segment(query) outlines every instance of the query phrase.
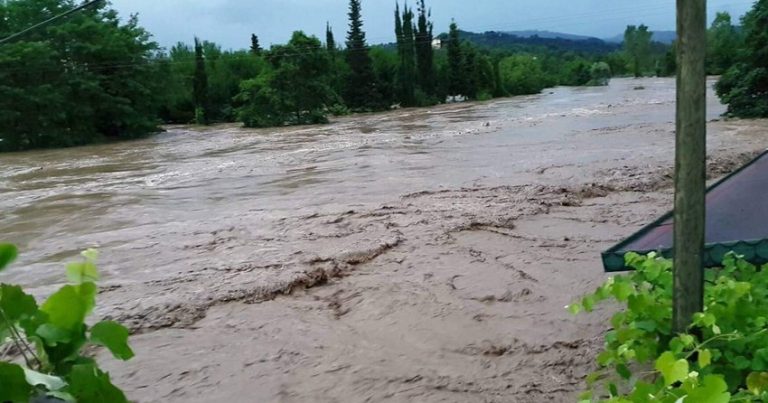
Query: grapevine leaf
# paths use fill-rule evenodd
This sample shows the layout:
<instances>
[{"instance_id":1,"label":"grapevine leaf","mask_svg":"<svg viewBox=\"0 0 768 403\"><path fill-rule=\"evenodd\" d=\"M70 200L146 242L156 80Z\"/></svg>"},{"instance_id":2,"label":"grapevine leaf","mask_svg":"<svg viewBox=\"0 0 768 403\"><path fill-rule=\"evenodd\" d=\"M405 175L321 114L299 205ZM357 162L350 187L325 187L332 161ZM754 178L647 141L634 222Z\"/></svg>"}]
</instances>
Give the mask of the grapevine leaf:
<instances>
[{"instance_id":1,"label":"grapevine leaf","mask_svg":"<svg viewBox=\"0 0 768 403\"><path fill-rule=\"evenodd\" d=\"M711 364L712 356L712 352L711 354L710 350L705 349L698 352L698 363L700 368L705 368Z\"/></svg>"},{"instance_id":2,"label":"grapevine leaf","mask_svg":"<svg viewBox=\"0 0 768 403\"><path fill-rule=\"evenodd\" d=\"M18 251L15 245L4 243L0 243L0 271L2 271L11 263L16 259L18 255Z\"/></svg>"},{"instance_id":3,"label":"grapevine leaf","mask_svg":"<svg viewBox=\"0 0 768 403\"><path fill-rule=\"evenodd\" d=\"M689 347L692 346L695 341L695 338L691 335L685 334L683 334L679 336L681 341L685 347Z\"/></svg>"},{"instance_id":4,"label":"grapevine leaf","mask_svg":"<svg viewBox=\"0 0 768 403\"><path fill-rule=\"evenodd\" d=\"M614 286L613 292L615 297L618 301L622 302L626 301L633 291L632 285L626 282L617 282Z\"/></svg>"},{"instance_id":5,"label":"grapevine leaf","mask_svg":"<svg viewBox=\"0 0 768 403\"><path fill-rule=\"evenodd\" d=\"M751 372L747 378L747 387L749 391L756 395L760 395L768 389L768 372Z\"/></svg>"},{"instance_id":6,"label":"grapevine leaf","mask_svg":"<svg viewBox=\"0 0 768 403\"><path fill-rule=\"evenodd\" d=\"M116 403L127 403L127 400L123 392L113 385L108 374L98 369L95 365L89 364L81 365L73 365L70 375L70 384L68 391L71 395L75 397L78 403L101 403L105 402Z\"/></svg>"},{"instance_id":7,"label":"grapevine leaf","mask_svg":"<svg viewBox=\"0 0 768 403\"><path fill-rule=\"evenodd\" d=\"M716 375L710 375L705 377L704 378L702 384L698 387L691 391L683 401L685 403L729 403L731 395L728 391L728 386L722 376Z\"/></svg>"},{"instance_id":8,"label":"grapevine leaf","mask_svg":"<svg viewBox=\"0 0 768 403\"><path fill-rule=\"evenodd\" d=\"M20 366L4 362L0 362L0 401L5 402L26 402L29 400L32 388L27 382L25 377L24 370Z\"/></svg>"},{"instance_id":9,"label":"grapevine leaf","mask_svg":"<svg viewBox=\"0 0 768 403\"><path fill-rule=\"evenodd\" d=\"M685 359L676 360L673 353L667 351L662 354L656 362L655 368L661 373L667 386L669 386L677 382L684 380L688 375L688 370L689 368L688 363Z\"/></svg>"},{"instance_id":10,"label":"grapevine leaf","mask_svg":"<svg viewBox=\"0 0 768 403\"><path fill-rule=\"evenodd\" d=\"M96 344L104 346L111 351L115 358L122 360L129 360L135 355L128 344L129 331L123 326L115 322L108 321L104 321L98 323L91 328L91 341Z\"/></svg>"},{"instance_id":11,"label":"grapevine leaf","mask_svg":"<svg viewBox=\"0 0 768 403\"><path fill-rule=\"evenodd\" d=\"M582 309L581 305L577 303L572 303L574 304L571 304L566 307L571 314L575 315L579 314L582 310Z\"/></svg>"}]
</instances>

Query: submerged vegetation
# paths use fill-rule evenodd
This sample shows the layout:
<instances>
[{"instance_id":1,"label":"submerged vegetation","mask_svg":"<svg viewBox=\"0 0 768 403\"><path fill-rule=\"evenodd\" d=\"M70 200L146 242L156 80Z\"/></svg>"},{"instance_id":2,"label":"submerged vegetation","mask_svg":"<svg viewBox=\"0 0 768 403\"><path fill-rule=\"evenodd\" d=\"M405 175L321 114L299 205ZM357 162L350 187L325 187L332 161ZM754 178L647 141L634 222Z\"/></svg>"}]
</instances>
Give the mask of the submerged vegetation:
<instances>
[{"instance_id":1,"label":"submerged vegetation","mask_svg":"<svg viewBox=\"0 0 768 403\"><path fill-rule=\"evenodd\" d=\"M161 49L139 25L136 16L123 20L103 3L0 47L0 151L69 146L138 137L158 130L161 123L190 123L205 124L240 121L247 126L260 127L327 122L327 116L362 111L376 111L397 107L428 106L452 100L483 100L511 95L534 94L550 86L606 85L612 76L672 75L675 71L674 46L653 42L648 26L628 26L622 46L595 39L525 38L498 32L475 34L459 30L459 22L453 22L445 33L436 35L428 3L418 0L415 8L396 3L392 44L372 45L366 41L361 0L350 0L344 47L339 46L332 27L326 23L325 41L297 31L286 44L262 48L256 33L245 39L247 50L224 50L217 44L195 38L192 46L181 42L167 50ZM725 73L718 90L735 116L764 116L768 111L764 75L765 0L760 1L739 27L732 25L729 14L719 13L709 33L708 72L715 74ZM75 0L12 0L0 3L0 37L5 37L77 6Z\"/></svg>"},{"instance_id":2,"label":"submerged vegetation","mask_svg":"<svg viewBox=\"0 0 768 403\"><path fill-rule=\"evenodd\" d=\"M85 321L94 309L98 290L96 285L99 275L96 265L96 250L83 251L83 261L67 264L66 273L69 283L55 292L40 305L18 285L0 284L0 402L23 403L49 397L62 401L83 403L128 402L122 391L111 383L109 374L100 369L94 359L84 352L91 346L102 346L108 349L117 360L130 360L134 354L128 344L129 331L120 324L109 321L98 322L90 327ZM17 253L15 246L8 244L0 244L0 272L16 259Z\"/></svg>"},{"instance_id":3,"label":"submerged vegetation","mask_svg":"<svg viewBox=\"0 0 768 403\"><path fill-rule=\"evenodd\" d=\"M671 261L652 255L627 254L626 263L636 270L630 274L611 278L594 293L569 306L572 313L591 312L601 301L612 300L625 308L611 317L611 330L606 333L604 349L597 357L599 369L587 378L590 390L582 395L580 401L643 403L647 402L716 403L733 401L762 402L768 400L768 330L766 326L768 315L768 266L759 268L732 254L727 255L721 268L706 270L704 311L694 315L693 323L686 333L676 335L672 330L673 269Z\"/></svg>"}]
</instances>

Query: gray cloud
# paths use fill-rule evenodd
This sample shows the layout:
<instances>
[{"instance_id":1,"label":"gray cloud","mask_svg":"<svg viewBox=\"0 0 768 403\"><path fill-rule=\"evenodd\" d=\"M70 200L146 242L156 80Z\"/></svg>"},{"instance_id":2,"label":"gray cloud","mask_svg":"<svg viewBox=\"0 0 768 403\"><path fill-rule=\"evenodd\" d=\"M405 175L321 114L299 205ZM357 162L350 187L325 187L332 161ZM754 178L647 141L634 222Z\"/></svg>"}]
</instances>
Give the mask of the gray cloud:
<instances>
[{"instance_id":1,"label":"gray cloud","mask_svg":"<svg viewBox=\"0 0 768 403\"><path fill-rule=\"evenodd\" d=\"M195 35L221 44L226 48L244 48L248 46L251 32L256 33L264 45L285 42L294 30L302 30L323 38L326 20L333 25L338 43L342 41L346 28L347 0L258 0L254 1L226 0L112 0L113 6L124 15L138 13L142 25L154 34L156 40L163 46L169 46L179 41L190 42ZM541 29L601 37L609 37L621 33L626 25L644 23L656 30L672 30L675 24L674 1L667 0L439 0L426 0L432 10L437 32L444 32L453 17L462 29L473 31ZM394 41L393 18L394 0L363 0L365 27L370 43L382 43ZM709 0L710 13L725 10L738 17L747 11L753 2L749 0ZM415 5L415 0L410 0L411 5Z\"/></svg>"}]
</instances>

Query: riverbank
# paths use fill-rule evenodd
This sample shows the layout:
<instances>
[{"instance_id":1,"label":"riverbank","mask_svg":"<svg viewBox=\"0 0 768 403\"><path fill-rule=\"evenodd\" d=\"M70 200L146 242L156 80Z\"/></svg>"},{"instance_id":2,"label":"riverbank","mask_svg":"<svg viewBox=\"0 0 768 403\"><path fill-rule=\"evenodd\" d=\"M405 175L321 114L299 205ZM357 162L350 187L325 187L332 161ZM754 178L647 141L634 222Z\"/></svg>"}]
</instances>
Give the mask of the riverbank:
<instances>
[{"instance_id":1,"label":"riverbank","mask_svg":"<svg viewBox=\"0 0 768 403\"><path fill-rule=\"evenodd\" d=\"M137 334L132 340L138 357L126 364L99 357L131 398L141 402L278 401L458 401L572 402L600 344L609 311L573 318L562 307L604 280L599 253L670 208L673 155L674 82L668 79L614 80L610 87L558 88L547 94L474 104L343 118L328 126L255 131L221 126L200 134L181 127L124 148L114 145L75 149L77 156L47 152L0 160L4 197L0 230L21 242L26 270L7 273L41 293L61 279L61 263L85 246L100 247L107 282L99 314L128 324ZM722 106L710 97L710 168L713 179L731 170L768 144L768 121L718 121ZM43 173L31 169L45 163Z\"/></svg>"}]
</instances>

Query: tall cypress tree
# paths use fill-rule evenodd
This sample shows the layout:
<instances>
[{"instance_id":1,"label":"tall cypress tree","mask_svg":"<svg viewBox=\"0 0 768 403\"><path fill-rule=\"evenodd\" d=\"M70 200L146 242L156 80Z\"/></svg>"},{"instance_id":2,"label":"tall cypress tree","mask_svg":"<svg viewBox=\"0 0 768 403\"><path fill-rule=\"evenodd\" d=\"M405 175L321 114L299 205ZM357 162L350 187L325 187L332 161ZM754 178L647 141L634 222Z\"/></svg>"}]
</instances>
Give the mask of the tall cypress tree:
<instances>
[{"instance_id":1,"label":"tall cypress tree","mask_svg":"<svg viewBox=\"0 0 768 403\"><path fill-rule=\"evenodd\" d=\"M251 37L251 49L250 47L251 52L255 55L260 55L262 50L259 43L258 37L254 34L252 34Z\"/></svg>"},{"instance_id":2,"label":"tall cypress tree","mask_svg":"<svg viewBox=\"0 0 768 403\"><path fill-rule=\"evenodd\" d=\"M195 119L197 124L208 124L208 108L209 104L208 99L208 79L205 58L203 50L203 46L199 39L195 36L195 70L193 82L193 95L195 106Z\"/></svg>"},{"instance_id":3,"label":"tall cypress tree","mask_svg":"<svg viewBox=\"0 0 768 403\"><path fill-rule=\"evenodd\" d=\"M463 60L461 46L460 35L457 24L453 20L450 27L447 49L448 47L448 95L452 96L461 95L462 91L464 88L462 76L462 68Z\"/></svg>"},{"instance_id":4,"label":"tall cypress tree","mask_svg":"<svg viewBox=\"0 0 768 403\"><path fill-rule=\"evenodd\" d=\"M381 107L381 97L377 90L373 68L366 41L361 12L361 0L350 0L349 7L349 30L347 34L347 47L346 56L350 69L350 73L348 77L345 101L351 108L375 109Z\"/></svg>"},{"instance_id":5,"label":"tall cypress tree","mask_svg":"<svg viewBox=\"0 0 768 403\"><path fill-rule=\"evenodd\" d=\"M399 2L396 2L395 17L395 24L396 42L398 49L399 54L401 54L401 50L403 34L403 28L399 6Z\"/></svg>"},{"instance_id":6,"label":"tall cypress tree","mask_svg":"<svg viewBox=\"0 0 768 403\"><path fill-rule=\"evenodd\" d=\"M416 106L416 101L415 97L416 75L415 45L413 17L413 11L406 6L403 12L401 21L396 20L396 29L399 22L401 26L401 34L398 39L398 52L400 56L400 60L398 80L399 99L404 106Z\"/></svg>"},{"instance_id":7,"label":"tall cypress tree","mask_svg":"<svg viewBox=\"0 0 768 403\"><path fill-rule=\"evenodd\" d=\"M427 8L425 4L425 0L421 0L418 6L418 23L415 35L417 65L418 71L418 80L420 88L428 95L433 95L435 89L434 52L432 47L433 35L433 24L429 19L431 12Z\"/></svg>"},{"instance_id":8,"label":"tall cypress tree","mask_svg":"<svg viewBox=\"0 0 768 403\"><path fill-rule=\"evenodd\" d=\"M335 53L336 49L336 44L333 32L331 27L330 26L329 22L327 22L326 27L326 47L329 52L331 52L331 54Z\"/></svg>"}]
</instances>

